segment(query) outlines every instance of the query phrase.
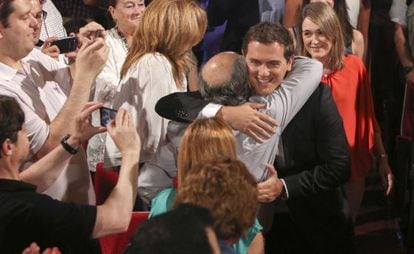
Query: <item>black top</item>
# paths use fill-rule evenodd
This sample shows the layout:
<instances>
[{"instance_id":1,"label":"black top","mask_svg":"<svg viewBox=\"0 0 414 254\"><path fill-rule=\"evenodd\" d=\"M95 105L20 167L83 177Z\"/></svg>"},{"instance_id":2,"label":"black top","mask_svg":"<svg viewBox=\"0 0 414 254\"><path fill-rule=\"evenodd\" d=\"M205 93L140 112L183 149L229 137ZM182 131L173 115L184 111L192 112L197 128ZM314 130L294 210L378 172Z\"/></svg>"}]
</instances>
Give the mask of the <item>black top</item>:
<instances>
[{"instance_id":1,"label":"black top","mask_svg":"<svg viewBox=\"0 0 414 254\"><path fill-rule=\"evenodd\" d=\"M97 212L96 206L79 205L71 203L66 203L55 200L48 196L43 194L36 193L36 186L19 181L14 180L0 179L0 244L2 253L20 253L34 241L43 249L47 247L59 247L62 253L100 253L98 241L91 239Z\"/></svg>"}]
</instances>

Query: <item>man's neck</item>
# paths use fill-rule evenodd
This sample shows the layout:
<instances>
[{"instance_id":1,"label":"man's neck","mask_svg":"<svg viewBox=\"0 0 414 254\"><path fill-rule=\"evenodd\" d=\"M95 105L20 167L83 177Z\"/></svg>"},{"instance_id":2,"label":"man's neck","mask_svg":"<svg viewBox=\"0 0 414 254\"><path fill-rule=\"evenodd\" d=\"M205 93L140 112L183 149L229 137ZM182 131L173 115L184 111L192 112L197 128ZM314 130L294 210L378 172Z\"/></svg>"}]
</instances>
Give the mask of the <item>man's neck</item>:
<instances>
[{"instance_id":1,"label":"man's neck","mask_svg":"<svg viewBox=\"0 0 414 254\"><path fill-rule=\"evenodd\" d=\"M11 162L5 162L1 161L0 164L0 179L7 179L14 180L18 180L20 179L18 169L11 166L10 163Z\"/></svg>"}]
</instances>

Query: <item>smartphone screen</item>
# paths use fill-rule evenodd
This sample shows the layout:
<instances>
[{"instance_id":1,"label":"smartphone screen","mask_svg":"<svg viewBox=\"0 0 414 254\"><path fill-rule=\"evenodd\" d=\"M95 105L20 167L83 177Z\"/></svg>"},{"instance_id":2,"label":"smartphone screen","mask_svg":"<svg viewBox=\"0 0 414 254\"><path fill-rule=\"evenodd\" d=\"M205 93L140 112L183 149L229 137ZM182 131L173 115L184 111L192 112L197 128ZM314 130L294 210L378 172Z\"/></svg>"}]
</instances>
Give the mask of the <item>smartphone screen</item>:
<instances>
[{"instance_id":1,"label":"smartphone screen","mask_svg":"<svg viewBox=\"0 0 414 254\"><path fill-rule=\"evenodd\" d=\"M115 119L117 112L118 111L110 108L103 107L101 108L100 109L100 114L101 126L106 127L111 121L111 120Z\"/></svg>"},{"instance_id":2,"label":"smartphone screen","mask_svg":"<svg viewBox=\"0 0 414 254\"><path fill-rule=\"evenodd\" d=\"M74 51L77 49L78 42L76 37L65 37L52 42L51 41L51 45L56 45L59 49L61 54L62 53L66 53Z\"/></svg>"}]
</instances>

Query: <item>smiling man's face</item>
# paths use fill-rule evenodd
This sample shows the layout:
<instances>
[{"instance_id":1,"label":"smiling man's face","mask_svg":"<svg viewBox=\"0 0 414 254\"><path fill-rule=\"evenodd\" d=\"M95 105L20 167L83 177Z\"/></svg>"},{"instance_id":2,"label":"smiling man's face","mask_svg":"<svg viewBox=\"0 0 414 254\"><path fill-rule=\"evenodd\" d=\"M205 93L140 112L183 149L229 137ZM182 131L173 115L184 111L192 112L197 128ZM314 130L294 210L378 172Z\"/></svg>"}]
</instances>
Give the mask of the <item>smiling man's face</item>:
<instances>
[{"instance_id":1,"label":"smiling man's face","mask_svg":"<svg viewBox=\"0 0 414 254\"><path fill-rule=\"evenodd\" d=\"M256 95L266 95L271 93L280 86L287 72L291 70L293 58L286 60L284 55L285 51L285 47L277 42L264 44L257 41L251 41L247 46L247 48L245 56L248 68L250 84Z\"/></svg>"}]
</instances>

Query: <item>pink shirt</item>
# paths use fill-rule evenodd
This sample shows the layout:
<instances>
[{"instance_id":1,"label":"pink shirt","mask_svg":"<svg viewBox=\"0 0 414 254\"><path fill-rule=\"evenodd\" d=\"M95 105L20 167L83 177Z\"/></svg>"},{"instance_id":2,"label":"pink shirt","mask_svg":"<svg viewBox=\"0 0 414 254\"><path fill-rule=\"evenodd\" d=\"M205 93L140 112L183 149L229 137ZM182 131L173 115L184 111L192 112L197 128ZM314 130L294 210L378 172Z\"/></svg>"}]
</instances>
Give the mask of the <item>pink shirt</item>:
<instances>
[{"instance_id":1,"label":"pink shirt","mask_svg":"<svg viewBox=\"0 0 414 254\"><path fill-rule=\"evenodd\" d=\"M64 104L70 91L71 85L71 77L68 66L56 61L42 53L37 49L33 49L26 58L21 59L22 69L17 70L0 62L0 94L9 96L15 98L22 108L25 115L25 123L30 144L30 151L32 155L37 153L46 141L49 135L49 124L57 115ZM95 204L95 197L91 180L87 169L85 152L81 151L71 159L69 163L55 182L45 193L54 198L59 200L68 201L84 204Z\"/></svg>"}]
</instances>

